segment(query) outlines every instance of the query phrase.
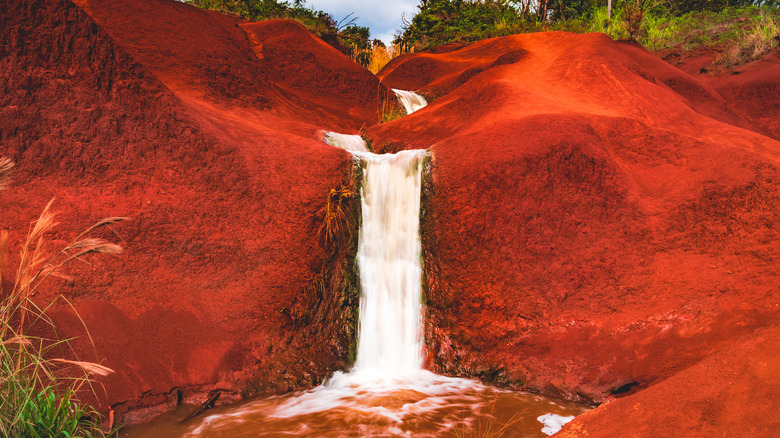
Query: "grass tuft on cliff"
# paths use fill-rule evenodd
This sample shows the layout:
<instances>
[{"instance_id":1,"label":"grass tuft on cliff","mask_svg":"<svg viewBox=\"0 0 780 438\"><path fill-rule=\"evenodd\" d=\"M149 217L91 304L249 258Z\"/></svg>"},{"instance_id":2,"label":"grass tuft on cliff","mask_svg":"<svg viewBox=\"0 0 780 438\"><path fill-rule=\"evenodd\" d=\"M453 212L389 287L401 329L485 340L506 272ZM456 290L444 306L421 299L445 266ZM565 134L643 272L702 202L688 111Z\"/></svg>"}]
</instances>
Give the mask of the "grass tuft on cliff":
<instances>
[{"instance_id":1,"label":"grass tuft on cliff","mask_svg":"<svg viewBox=\"0 0 780 438\"><path fill-rule=\"evenodd\" d=\"M0 190L4 190L10 181L10 174L14 164L9 158L0 157Z\"/></svg>"},{"instance_id":2,"label":"grass tuft on cliff","mask_svg":"<svg viewBox=\"0 0 780 438\"><path fill-rule=\"evenodd\" d=\"M91 253L116 254L122 251L120 246L87 235L94 230L117 222L126 218L109 218L101 220L81 234L63 249L53 253L48 250L47 235L56 227L55 216L51 210L52 200L45 208L30 230L21 247L18 266L8 270L6 254L9 248L9 234L6 230L0 231L0 436L17 437L104 437L110 435L101 429L102 416L92 407L80 402L79 395L93 390L94 378L114 372L103 365L58 357L64 354L74 356L67 339L57 339L54 323L46 316L46 310L60 299L69 304L65 298L59 297L42 309L31 299L44 281L70 262ZM0 158L0 188L5 188L13 165L9 160ZM2 274L10 270L16 273L9 281L3 281ZM52 338L37 336L31 333L54 333ZM10 290L3 289L3 285L11 285Z\"/></svg>"},{"instance_id":3,"label":"grass tuft on cliff","mask_svg":"<svg viewBox=\"0 0 780 438\"><path fill-rule=\"evenodd\" d=\"M322 218L318 234L323 236L327 245L335 245L343 239L349 237L356 222L356 218L351 214L348 204L350 199L358 195L357 193L351 186L343 185L337 189L331 189L326 198L326 204L319 212Z\"/></svg>"},{"instance_id":4,"label":"grass tuft on cliff","mask_svg":"<svg viewBox=\"0 0 780 438\"><path fill-rule=\"evenodd\" d=\"M379 123L387 123L398 119L406 115L406 111L399 102L397 97L393 94L385 97L385 99L381 100L380 106L378 112Z\"/></svg>"}]
</instances>

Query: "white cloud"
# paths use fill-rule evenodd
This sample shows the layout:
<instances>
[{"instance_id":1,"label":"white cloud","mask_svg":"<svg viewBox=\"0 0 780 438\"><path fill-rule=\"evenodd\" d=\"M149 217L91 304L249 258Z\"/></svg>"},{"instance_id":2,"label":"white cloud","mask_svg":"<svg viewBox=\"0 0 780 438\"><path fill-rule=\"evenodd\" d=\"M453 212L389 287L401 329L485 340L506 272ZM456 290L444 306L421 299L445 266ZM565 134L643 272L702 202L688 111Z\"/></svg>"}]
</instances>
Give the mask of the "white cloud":
<instances>
[{"instance_id":1,"label":"white cloud","mask_svg":"<svg viewBox=\"0 0 780 438\"><path fill-rule=\"evenodd\" d=\"M308 0L305 6L317 10L321 10L328 13L338 22L352 12L357 19L354 24L369 27L372 39L377 37L389 45L395 34L402 32L402 13L410 21L417 9L418 0Z\"/></svg>"}]
</instances>

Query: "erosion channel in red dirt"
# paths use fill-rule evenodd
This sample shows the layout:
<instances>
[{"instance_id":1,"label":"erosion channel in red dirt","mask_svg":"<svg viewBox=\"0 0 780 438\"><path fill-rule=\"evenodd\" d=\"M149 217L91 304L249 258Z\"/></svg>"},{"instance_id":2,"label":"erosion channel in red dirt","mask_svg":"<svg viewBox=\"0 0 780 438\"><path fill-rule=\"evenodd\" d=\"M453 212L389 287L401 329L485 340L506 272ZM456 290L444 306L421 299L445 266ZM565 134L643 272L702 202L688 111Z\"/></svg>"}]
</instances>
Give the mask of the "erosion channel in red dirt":
<instances>
[{"instance_id":1,"label":"erosion channel in red dirt","mask_svg":"<svg viewBox=\"0 0 780 438\"><path fill-rule=\"evenodd\" d=\"M43 306L60 294L66 298L48 311L62 337L71 338L79 359L101 363L116 371L101 380L92 402L119 423L136 424L164 414L177 421L202 404L244 403L204 412L191 425L260 405L257 422L292 427L267 413L295 405L316 424L323 412L303 409L297 390L317 394L326 378L354 388L359 371L384 366L434 385L471 385L450 400L413 385L389 397L377 396L353 412L418 406L424 399L459 409L401 427L386 416L357 420L400 434L422 431L460 433L462 409L474 409L473 397L500 400L499 422L510 422L521 398L561 407L560 416L583 412L575 402L597 407L571 421L555 436L770 436L780 424L780 357L776 354L780 315L778 262L780 63L775 52L735 75L709 76L673 67L633 43L613 41L603 34L537 33L489 39L447 52L407 54L394 59L376 77L292 21L250 22L169 0L6 0L0 6L0 155L15 161L12 184L0 194L0 228L10 231L9 266L13 266L28 227L52 197L59 225L46 244L57 249L101 217L132 217L103 233L122 245L125 253L69 266L64 277L50 279L34 298ZM367 175L398 153L420 157L402 175L419 180L417 221L408 244L418 270L388 276L416 280L422 293L412 354L374 363L361 362L365 321L357 322L370 273L365 257ZM379 109L397 101L391 89L411 90L427 98L429 105L391 122L379 124ZM352 153L327 143L323 131L363 136L372 152ZM13 271L3 272L2 291L10 290ZM543 426L535 415L527 415L537 435ZM477 406L489 417L490 403Z\"/></svg>"}]
</instances>

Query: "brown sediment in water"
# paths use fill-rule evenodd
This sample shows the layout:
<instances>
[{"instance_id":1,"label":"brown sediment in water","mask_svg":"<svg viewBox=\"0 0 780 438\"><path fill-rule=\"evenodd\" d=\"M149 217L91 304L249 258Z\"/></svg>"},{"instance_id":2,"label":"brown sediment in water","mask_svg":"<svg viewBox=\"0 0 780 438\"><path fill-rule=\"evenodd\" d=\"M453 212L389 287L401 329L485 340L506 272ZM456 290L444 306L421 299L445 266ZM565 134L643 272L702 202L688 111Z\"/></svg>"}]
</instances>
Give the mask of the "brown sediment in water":
<instances>
[{"instance_id":1,"label":"brown sediment in water","mask_svg":"<svg viewBox=\"0 0 780 438\"><path fill-rule=\"evenodd\" d=\"M201 417L186 421L181 421L193 407L185 406L145 424L127 428L119 435L124 438L139 438L157 436L186 436L190 434L206 437L310 436L337 437L392 436L433 437L448 436L472 436L483 433L503 431L503 436L520 437L547 437L542 431L544 424L538 420L539 416L551 413L565 417L578 415L586 411L587 407L574 403L550 399L536 395L486 387L480 390L473 389L431 398L416 390L400 390L378 396L356 396L359 404L288 417L273 416L281 405L301 395L297 393L252 401L206 411ZM438 402L438 407L429 407L435 398L446 398L446 403ZM398 421L389 415L404 417Z\"/></svg>"}]
</instances>

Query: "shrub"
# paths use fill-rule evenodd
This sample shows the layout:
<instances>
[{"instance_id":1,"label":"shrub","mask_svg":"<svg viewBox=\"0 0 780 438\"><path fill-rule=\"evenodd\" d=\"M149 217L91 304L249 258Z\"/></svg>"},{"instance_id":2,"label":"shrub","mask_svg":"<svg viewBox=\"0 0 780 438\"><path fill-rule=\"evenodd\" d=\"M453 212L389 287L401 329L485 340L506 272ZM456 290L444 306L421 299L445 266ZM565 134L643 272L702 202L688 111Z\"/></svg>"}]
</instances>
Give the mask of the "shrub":
<instances>
[{"instance_id":1,"label":"shrub","mask_svg":"<svg viewBox=\"0 0 780 438\"><path fill-rule=\"evenodd\" d=\"M418 12L405 27L403 34L398 36L395 42L402 44L404 51L419 50L443 44L477 41L482 39L519 33L538 28L533 17L524 15L509 2L502 0L484 0L476 1L454 0L423 0L418 7Z\"/></svg>"},{"instance_id":2,"label":"shrub","mask_svg":"<svg viewBox=\"0 0 780 438\"><path fill-rule=\"evenodd\" d=\"M588 31L595 32L599 32L604 33L614 39L618 39L627 38L628 35L625 28L624 21L622 18L622 11L618 10L613 11L612 18L608 17L606 6L595 10L592 19L591 25Z\"/></svg>"},{"instance_id":3,"label":"shrub","mask_svg":"<svg viewBox=\"0 0 780 438\"><path fill-rule=\"evenodd\" d=\"M713 64L714 70L723 69L730 69L753 61L759 59L776 47L780 41L780 28L778 24L780 21L776 18L761 14L751 20L752 24L748 27L740 32L737 37L727 49Z\"/></svg>"}]
</instances>

